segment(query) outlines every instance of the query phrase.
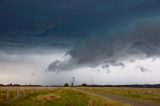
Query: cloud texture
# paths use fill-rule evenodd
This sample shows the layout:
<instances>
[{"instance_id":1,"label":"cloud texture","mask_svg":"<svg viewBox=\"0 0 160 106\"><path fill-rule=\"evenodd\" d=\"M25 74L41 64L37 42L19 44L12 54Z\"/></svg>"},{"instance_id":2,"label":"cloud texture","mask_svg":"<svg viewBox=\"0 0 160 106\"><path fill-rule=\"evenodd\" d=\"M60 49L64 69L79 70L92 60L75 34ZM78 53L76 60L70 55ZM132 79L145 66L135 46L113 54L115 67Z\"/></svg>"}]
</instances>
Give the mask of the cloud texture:
<instances>
[{"instance_id":1,"label":"cloud texture","mask_svg":"<svg viewBox=\"0 0 160 106\"><path fill-rule=\"evenodd\" d=\"M49 65L47 70L54 71L66 70L70 70L81 67L94 67L101 66L106 68L110 66L120 66L124 67L125 64L124 61L132 61L132 62L136 59L142 59L150 57L159 57L160 35L160 19L159 21L160 1L158 0L91 0L26 0L28 1L16 0L12 1L8 0L0 0L0 53L3 52L0 57L1 61L8 61L8 58L2 58L3 54L11 54L15 55L26 54L30 55L35 54L49 54L53 53L59 49L63 49L66 53L66 58L63 60L58 60L54 61Z\"/></svg>"},{"instance_id":2,"label":"cloud texture","mask_svg":"<svg viewBox=\"0 0 160 106\"><path fill-rule=\"evenodd\" d=\"M132 62L137 59L143 59L153 57L151 58L158 57L159 57L160 51L160 21L156 19L159 19L157 18L148 18L148 19L136 21L132 26L126 27L125 26L122 30L113 32L106 36L94 36L78 44L67 53L70 57L70 59L62 61L56 61L50 64L48 70L52 71L63 70L68 70L67 66L68 67L72 67L70 70L77 68L78 66L85 67L96 67L101 65L103 67L107 66L108 68L110 65L115 66L124 66L124 62L127 60L128 61L132 61ZM145 71L141 68L143 67L139 67L140 70Z\"/></svg>"}]
</instances>

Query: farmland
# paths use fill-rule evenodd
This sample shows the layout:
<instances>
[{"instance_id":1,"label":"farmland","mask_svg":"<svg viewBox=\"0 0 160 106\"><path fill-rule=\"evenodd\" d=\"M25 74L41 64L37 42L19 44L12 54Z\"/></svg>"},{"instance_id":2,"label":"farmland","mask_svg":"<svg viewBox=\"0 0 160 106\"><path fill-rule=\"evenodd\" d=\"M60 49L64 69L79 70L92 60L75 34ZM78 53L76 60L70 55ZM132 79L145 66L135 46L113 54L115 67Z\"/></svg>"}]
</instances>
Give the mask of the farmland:
<instances>
[{"instance_id":1,"label":"farmland","mask_svg":"<svg viewBox=\"0 0 160 106\"><path fill-rule=\"evenodd\" d=\"M83 92L81 92L73 88L66 88L60 87L62 88L46 87L3 87L1 88L0 89L0 106L126 106L128 105L124 104L105 98L99 97L95 95L91 95Z\"/></svg>"},{"instance_id":2,"label":"farmland","mask_svg":"<svg viewBox=\"0 0 160 106\"><path fill-rule=\"evenodd\" d=\"M63 87L0 87L0 106L159 106L160 104L160 89L158 88L132 88L112 87Z\"/></svg>"},{"instance_id":3,"label":"farmland","mask_svg":"<svg viewBox=\"0 0 160 106\"><path fill-rule=\"evenodd\" d=\"M113 87L93 87L95 88L91 87L82 87L84 88L80 88L83 90L98 94L108 95L122 97L136 100L140 101L149 102L152 104L152 103L156 103L157 105L159 104L160 106L160 88L129 88Z\"/></svg>"}]
</instances>

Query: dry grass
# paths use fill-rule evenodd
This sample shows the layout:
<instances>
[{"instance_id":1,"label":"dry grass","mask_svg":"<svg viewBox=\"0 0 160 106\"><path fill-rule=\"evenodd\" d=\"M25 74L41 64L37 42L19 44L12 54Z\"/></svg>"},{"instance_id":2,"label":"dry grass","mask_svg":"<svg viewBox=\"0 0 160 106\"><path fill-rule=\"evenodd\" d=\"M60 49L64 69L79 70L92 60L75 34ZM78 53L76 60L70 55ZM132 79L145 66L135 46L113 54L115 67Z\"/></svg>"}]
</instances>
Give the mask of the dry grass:
<instances>
[{"instance_id":1,"label":"dry grass","mask_svg":"<svg viewBox=\"0 0 160 106\"><path fill-rule=\"evenodd\" d=\"M41 93L46 93L56 89L57 88L51 88L47 87L49 88L43 87L0 87L0 104L5 103L7 102L16 100L20 98L31 97L29 96L35 95Z\"/></svg>"},{"instance_id":2,"label":"dry grass","mask_svg":"<svg viewBox=\"0 0 160 106\"><path fill-rule=\"evenodd\" d=\"M83 89L99 93L107 94L111 94L113 95L126 97L131 98L144 100L151 101L157 103L159 103L160 105L160 89L158 88L109 88L107 87L103 88L99 87L97 88L81 88Z\"/></svg>"},{"instance_id":3,"label":"dry grass","mask_svg":"<svg viewBox=\"0 0 160 106\"><path fill-rule=\"evenodd\" d=\"M100 96L87 92L83 91L80 91L76 89L73 89L77 91L78 91L84 95L87 96L89 96L89 100L87 106L130 106L128 104L124 104L110 99Z\"/></svg>"},{"instance_id":4,"label":"dry grass","mask_svg":"<svg viewBox=\"0 0 160 106\"><path fill-rule=\"evenodd\" d=\"M36 97L32 98L33 100L37 102L41 102L45 103L49 102L53 101L51 102L59 100L61 97L61 95L63 91L61 90L54 90L54 93L53 91L51 92L46 93L48 94L37 95Z\"/></svg>"},{"instance_id":5,"label":"dry grass","mask_svg":"<svg viewBox=\"0 0 160 106\"><path fill-rule=\"evenodd\" d=\"M58 94L48 94L46 95L40 95L35 98L32 99L39 102L46 102L44 103L48 102L58 100L62 97Z\"/></svg>"},{"instance_id":6,"label":"dry grass","mask_svg":"<svg viewBox=\"0 0 160 106\"><path fill-rule=\"evenodd\" d=\"M0 88L0 106L127 106L120 103L107 99L106 99L99 97L75 90L71 88L42 88L44 87L28 88L21 87L19 88ZM7 97L7 92L9 92L9 97Z\"/></svg>"},{"instance_id":7,"label":"dry grass","mask_svg":"<svg viewBox=\"0 0 160 106\"><path fill-rule=\"evenodd\" d=\"M92 97L91 98L88 103L88 106L129 106L115 101L113 101L108 99L100 98L94 96Z\"/></svg>"}]
</instances>

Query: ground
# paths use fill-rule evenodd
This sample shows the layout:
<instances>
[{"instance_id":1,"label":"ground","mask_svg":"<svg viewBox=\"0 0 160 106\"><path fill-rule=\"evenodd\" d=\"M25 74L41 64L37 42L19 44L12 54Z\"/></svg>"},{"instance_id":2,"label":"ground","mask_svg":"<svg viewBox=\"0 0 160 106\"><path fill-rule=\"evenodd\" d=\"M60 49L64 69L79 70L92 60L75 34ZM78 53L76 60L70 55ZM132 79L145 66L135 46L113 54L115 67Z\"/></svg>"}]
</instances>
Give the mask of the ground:
<instances>
[{"instance_id":1,"label":"ground","mask_svg":"<svg viewBox=\"0 0 160 106\"><path fill-rule=\"evenodd\" d=\"M74 88L66 87L54 88L56 87L4 87L0 88L0 106L160 106L159 100L160 98L159 93L160 89L143 89L123 88L98 88L78 87ZM133 93L135 93L138 95L134 96L132 95L136 95ZM142 90L144 91L142 93L141 89ZM146 98L142 97L145 96Z\"/></svg>"}]
</instances>

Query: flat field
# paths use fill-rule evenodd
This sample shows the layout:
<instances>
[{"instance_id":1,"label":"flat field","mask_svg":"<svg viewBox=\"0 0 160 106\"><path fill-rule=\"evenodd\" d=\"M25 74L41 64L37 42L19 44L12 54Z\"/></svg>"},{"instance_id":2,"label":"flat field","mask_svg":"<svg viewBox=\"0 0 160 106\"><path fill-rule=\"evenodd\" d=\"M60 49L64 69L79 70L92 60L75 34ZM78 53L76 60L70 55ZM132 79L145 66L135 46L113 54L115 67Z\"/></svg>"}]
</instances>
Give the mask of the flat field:
<instances>
[{"instance_id":1,"label":"flat field","mask_svg":"<svg viewBox=\"0 0 160 106\"><path fill-rule=\"evenodd\" d=\"M118 102L113 100L101 97L83 92L74 88L69 88L60 87L62 88L46 87L1 87L0 90L0 106L128 106L127 104Z\"/></svg>"},{"instance_id":2,"label":"flat field","mask_svg":"<svg viewBox=\"0 0 160 106\"><path fill-rule=\"evenodd\" d=\"M79 89L90 92L97 94L100 94L104 96L113 97L113 98L115 97L119 97L119 99L123 99L128 98L128 100L131 99L135 100L135 103L137 100L137 102L141 101L145 103L146 103L147 106L153 106L154 103L156 104L155 106L159 106L160 106L160 88L129 88L113 87L83 87L79 88Z\"/></svg>"}]
</instances>

